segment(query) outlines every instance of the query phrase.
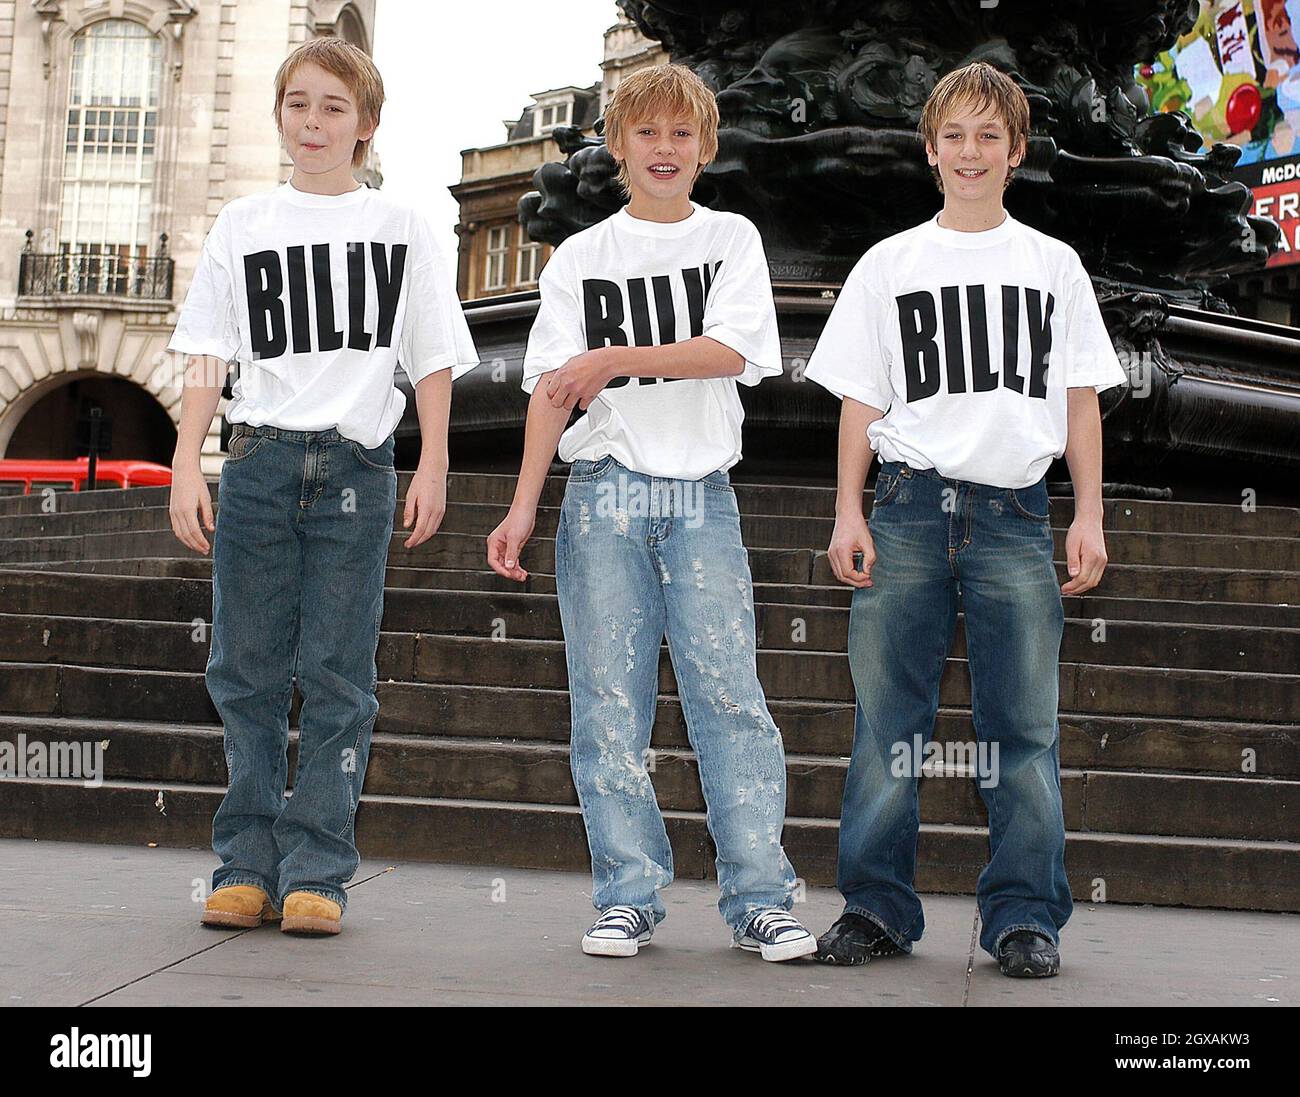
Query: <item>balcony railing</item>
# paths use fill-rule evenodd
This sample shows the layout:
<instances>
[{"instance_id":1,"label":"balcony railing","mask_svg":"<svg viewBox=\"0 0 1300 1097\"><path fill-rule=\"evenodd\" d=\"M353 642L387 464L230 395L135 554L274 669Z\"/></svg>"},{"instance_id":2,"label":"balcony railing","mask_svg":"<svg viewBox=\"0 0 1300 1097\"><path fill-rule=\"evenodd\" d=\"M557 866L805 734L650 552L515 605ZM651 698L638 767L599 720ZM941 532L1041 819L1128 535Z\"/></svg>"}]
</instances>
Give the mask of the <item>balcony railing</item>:
<instances>
[{"instance_id":1,"label":"balcony railing","mask_svg":"<svg viewBox=\"0 0 1300 1097\"><path fill-rule=\"evenodd\" d=\"M174 262L167 254L167 234L161 234L158 255L150 257L131 256L107 252L97 253L78 251L49 254L36 253L32 246L33 230L27 230L27 243L20 258L18 295L34 297L75 296L93 296L149 301L168 301L172 298Z\"/></svg>"}]
</instances>

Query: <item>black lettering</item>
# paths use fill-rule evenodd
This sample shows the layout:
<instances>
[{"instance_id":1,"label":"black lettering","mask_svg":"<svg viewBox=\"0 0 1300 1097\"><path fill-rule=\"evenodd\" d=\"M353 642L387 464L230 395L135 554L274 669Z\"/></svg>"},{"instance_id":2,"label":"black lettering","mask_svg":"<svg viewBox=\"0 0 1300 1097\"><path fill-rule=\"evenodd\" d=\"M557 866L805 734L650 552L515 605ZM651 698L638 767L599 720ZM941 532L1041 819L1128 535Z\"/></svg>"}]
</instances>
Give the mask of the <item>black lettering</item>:
<instances>
[{"instance_id":1,"label":"black lettering","mask_svg":"<svg viewBox=\"0 0 1300 1097\"><path fill-rule=\"evenodd\" d=\"M653 334L651 329L646 284L644 278L637 278L628 281L628 301L633 327L633 341L636 346L653 346Z\"/></svg>"},{"instance_id":2,"label":"black lettering","mask_svg":"<svg viewBox=\"0 0 1300 1097\"><path fill-rule=\"evenodd\" d=\"M365 274L365 253L364 244L360 242L351 242L347 247L349 332L348 343L349 348L368 352L371 345L371 334L365 330L366 281Z\"/></svg>"},{"instance_id":3,"label":"black lettering","mask_svg":"<svg viewBox=\"0 0 1300 1097\"><path fill-rule=\"evenodd\" d=\"M328 244L313 244L312 249L312 259L316 312L317 342L319 351L337 350L343 346L343 332L335 329L333 292L331 278L329 248Z\"/></svg>"},{"instance_id":4,"label":"black lettering","mask_svg":"<svg viewBox=\"0 0 1300 1097\"><path fill-rule=\"evenodd\" d=\"M391 347L393 327L404 276L404 267L407 250L407 244L393 244L390 265L385 245L378 242L371 242L371 249L376 281L378 302L378 320L375 341L375 347Z\"/></svg>"},{"instance_id":5,"label":"black lettering","mask_svg":"<svg viewBox=\"0 0 1300 1097\"><path fill-rule=\"evenodd\" d=\"M1003 333L1003 385L1018 392L1024 392L1024 377L1017 370L1019 347L1019 287L1003 285L1002 291Z\"/></svg>"},{"instance_id":6,"label":"black lettering","mask_svg":"<svg viewBox=\"0 0 1300 1097\"><path fill-rule=\"evenodd\" d=\"M937 316L933 296L923 290L898 297L900 331L906 384L906 401L910 403L934 395L940 387L939 349L934 337L937 332Z\"/></svg>"},{"instance_id":7,"label":"black lettering","mask_svg":"<svg viewBox=\"0 0 1300 1097\"><path fill-rule=\"evenodd\" d=\"M1047 391L1046 383L1052 346L1051 319L1055 300L1051 293L1047 294L1045 311L1041 303L1042 294L1037 289L1026 289L1027 318L1030 341L1030 371L1028 393L1029 398L1046 399Z\"/></svg>"},{"instance_id":8,"label":"black lettering","mask_svg":"<svg viewBox=\"0 0 1300 1097\"><path fill-rule=\"evenodd\" d=\"M283 277L278 253L274 251L264 251L244 256L246 291L251 332L251 347L254 360L272 359L283 355L287 347L284 307L280 299L283 288Z\"/></svg>"},{"instance_id":9,"label":"black lettering","mask_svg":"<svg viewBox=\"0 0 1300 1097\"><path fill-rule=\"evenodd\" d=\"M966 392L964 354L962 346L962 326L960 308L959 287L955 286L941 287L941 300L944 325L945 355L949 393L962 393Z\"/></svg>"},{"instance_id":10,"label":"black lettering","mask_svg":"<svg viewBox=\"0 0 1300 1097\"><path fill-rule=\"evenodd\" d=\"M998 377L991 369L988 339L988 328L984 285L972 285L967 288L967 306L971 330L970 339L972 358L972 390L976 392L992 391L998 387Z\"/></svg>"},{"instance_id":11,"label":"black lettering","mask_svg":"<svg viewBox=\"0 0 1300 1097\"><path fill-rule=\"evenodd\" d=\"M305 269L305 248L300 245L287 248L287 271L289 291L290 311L293 339L293 353L311 353L311 339L307 284Z\"/></svg>"}]
</instances>

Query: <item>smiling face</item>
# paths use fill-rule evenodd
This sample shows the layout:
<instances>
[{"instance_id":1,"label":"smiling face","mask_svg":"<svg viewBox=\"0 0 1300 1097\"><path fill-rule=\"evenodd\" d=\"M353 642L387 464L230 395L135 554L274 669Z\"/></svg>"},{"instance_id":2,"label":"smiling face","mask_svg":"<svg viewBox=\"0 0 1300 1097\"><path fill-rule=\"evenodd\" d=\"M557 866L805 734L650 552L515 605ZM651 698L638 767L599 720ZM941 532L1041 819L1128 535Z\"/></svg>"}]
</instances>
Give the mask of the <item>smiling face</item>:
<instances>
[{"instance_id":1,"label":"smiling face","mask_svg":"<svg viewBox=\"0 0 1300 1097\"><path fill-rule=\"evenodd\" d=\"M313 175L346 174L350 177L357 140L369 140L376 128L360 115L354 96L340 78L313 63L304 62L290 75L278 116L279 128L287 150L297 172Z\"/></svg>"},{"instance_id":2,"label":"smiling face","mask_svg":"<svg viewBox=\"0 0 1300 1097\"><path fill-rule=\"evenodd\" d=\"M639 120L627 129L621 143L610 145L609 151L616 160L625 161L633 203L650 201L657 206L681 205L688 202L691 189L702 168L699 125L692 119L661 114L653 118Z\"/></svg>"},{"instance_id":3,"label":"smiling face","mask_svg":"<svg viewBox=\"0 0 1300 1097\"><path fill-rule=\"evenodd\" d=\"M1023 140L1014 151L1011 147L1008 127L992 106L978 111L971 105L966 105L944 120L937 130L937 147L926 141L928 163L938 171L945 201L1000 202L1010 168L1018 167L1026 153Z\"/></svg>"}]
</instances>

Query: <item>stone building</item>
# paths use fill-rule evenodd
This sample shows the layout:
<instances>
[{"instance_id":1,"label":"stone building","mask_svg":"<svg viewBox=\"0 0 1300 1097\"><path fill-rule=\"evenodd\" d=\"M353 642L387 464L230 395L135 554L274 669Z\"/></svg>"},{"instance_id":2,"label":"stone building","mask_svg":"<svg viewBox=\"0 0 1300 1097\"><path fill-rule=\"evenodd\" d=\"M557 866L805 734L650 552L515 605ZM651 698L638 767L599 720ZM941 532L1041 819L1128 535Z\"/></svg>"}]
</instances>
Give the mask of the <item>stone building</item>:
<instances>
[{"instance_id":1,"label":"stone building","mask_svg":"<svg viewBox=\"0 0 1300 1097\"><path fill-rule=\"evenodd\" d=\"M170 464L181 403L181 372L165 349L208 228L221 207L233 198L279 185L293 170L273 124L274 73L291 48L313 36L338 35L370 52L377 0L0 0L0 457L75 457L77 422L95 406L112 425L111 458L132 457ZM204 473L218 472L222 403L204 447ZM373 156L357 174L377 185L380 171Z\"/></svg>"},{"instance_id":2,"label":"stone building","mask_svg":"<svg viewBox=\"0 0 1300 1097\"><path fill-rule=\"evenodd\" d=\"M462 150L462 178L450 191L460 204L458 263L458 291L463 301L535 290L538 275L552 247L531 240L517 218L517 203L532 187L532 175L541 164L565 158L552 135L557 126L574 125L589 135L621 78L639 68L668 61L667 53L658 43L648 39L617 9L617 21L605 32L601 80L587 87L568 86L534 93L518 119L503 121L507 137L502 143Z\"/></svg>"}]
</instances>

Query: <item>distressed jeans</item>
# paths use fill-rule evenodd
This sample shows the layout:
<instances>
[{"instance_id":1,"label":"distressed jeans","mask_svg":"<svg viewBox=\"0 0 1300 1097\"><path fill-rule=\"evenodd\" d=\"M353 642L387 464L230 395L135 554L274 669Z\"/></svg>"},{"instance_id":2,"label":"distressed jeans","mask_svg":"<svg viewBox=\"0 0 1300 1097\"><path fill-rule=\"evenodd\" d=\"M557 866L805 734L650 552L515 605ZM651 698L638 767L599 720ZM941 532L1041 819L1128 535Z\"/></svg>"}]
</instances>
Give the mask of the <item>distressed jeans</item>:
<instances>
[{"instance_id":1,"label":"distressed jeans","mask_svg":"<svg viewBox=\"0 0 1300 1097\"><path fill-rule=\"evenodd\" d=\"M278 909L291 891L314 892L347 907L345 886L359 866L353 828L377 712L375 659L383 604L383 581L396 504L394 437L368 450L334 431L305 432L236 425L221 474L213 555L213 630L205 683L222 720L230 784L213 820L213 849L223 863L213 874L212 887L250 883L264 889ZM286 799L288 718L295 676L302 696L297 764L291 797Z\"/></svg>"},{"instance_id":2,"label":"distressed jeans","mask_svg":"<svg viewBox=\"0 0 1300 1097\"><path fill-rule=\"evenodd\" d=\"M660 890L673 880L672 852L646 764L658 694L660 649L665 633L689 738L697 759L709 830L716 848L721 914L738 940L760 909L791 908L796 877L781 844L785 807L785 759L780 733L770 714L756 671L756 636L751 577L740 530L737 502L725 470L694 481L652 477L631 470L608 456L572 463L556 537L556 582L565 639L571 707L571 766L591 850L595 908L626 905L640 909L653 925L666 916Z\"/></svg>"},{"instance_id":3,"label":"distressed jeans","mask_svg":"<svg viewBox=\"0 0 1300 1097\"><path fill-rule=\"evenodd\" d=\"M1052 560L1053 545L1045 481L1016 491L942 477L935 472L886 461L881 468L869 524L876 551L872 586L854 590L849 627L849 656L857 703L855 736L843 801L837 882L848 911L870 918L905 952L923 935L922 906L913 888L919 823L917 774L894 763L915 740L930 741L939 703L940 679L954 634L959 594L963 605L974 725L978 740L998 746L998 774L993 787L979 787L989 816L990 860L976 883L982 947L995 957L1002 938L1016 929L1032 929L1056 942L1073 906L1064 866L1065 837L1059 775L1058 664L1064 613Z\"/></svg>"}]
</instances>

